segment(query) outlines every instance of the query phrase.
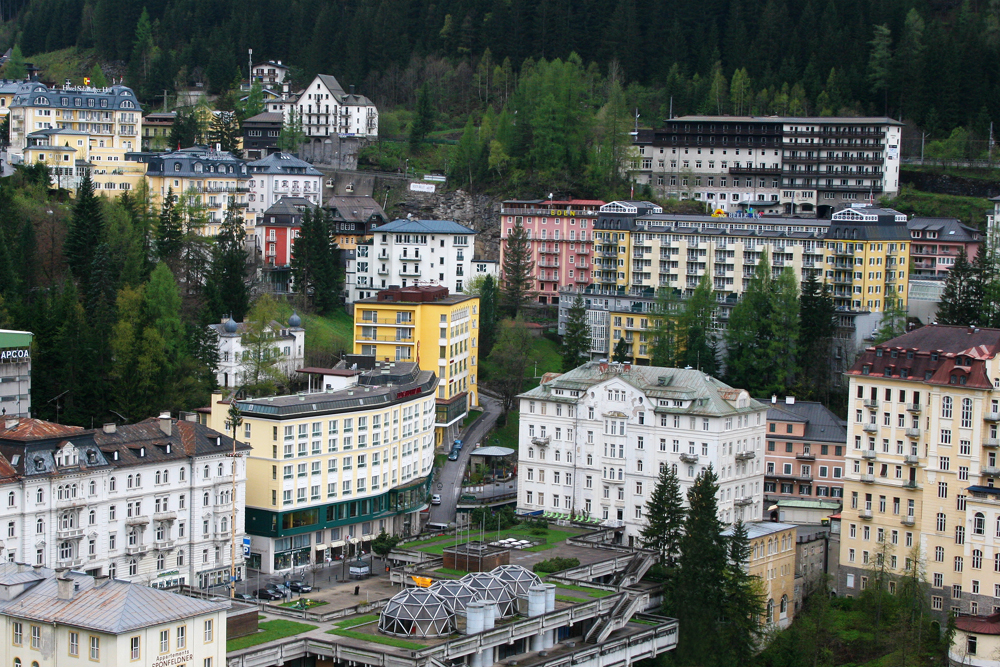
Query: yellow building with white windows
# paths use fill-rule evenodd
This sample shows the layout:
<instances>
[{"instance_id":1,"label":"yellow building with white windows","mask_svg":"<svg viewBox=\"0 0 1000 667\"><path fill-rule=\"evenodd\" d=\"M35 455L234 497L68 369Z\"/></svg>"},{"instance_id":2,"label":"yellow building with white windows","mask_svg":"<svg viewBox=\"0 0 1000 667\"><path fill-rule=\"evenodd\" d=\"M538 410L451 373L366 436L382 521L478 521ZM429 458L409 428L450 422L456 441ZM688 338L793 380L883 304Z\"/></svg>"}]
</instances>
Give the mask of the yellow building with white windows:
<instances>
[{"instance_id":1,"label":"yellow building with white windows","mask_svg":"<svg viewBox=\"0 0 1000 667\"><path fill-rule=\"evenodd\" d=\"M903 575L920 558L929 585L930 607L941 619L950 611L976 615L992 612L1000 602L1000 540L996 530L1000 516L1000 488L994 487L1000 472L998 462L1000 411L1000 359L1000 330L929 325L865 350L849 371L850 383L847 448L838 593L855 596L872 583L872 569L881 557L894 577Z\"/></svg>"},{"instance_id":2,"label":"yellow building with white windows","mask_svg":"<svg viewBox=\"0 0 1000 667\"><path fill-rule=\"evenodd\" d=\"M774 522L759 521L745 523L750 550L749 559L743 564L747 573L760 579L766 602L763 624L784 628L791 624L795 610L794 589L797 526ZM728 536L732 534L732 527L723 533Z\"/></svg>"},{"instance_id":3,"label":"yellow building with white windows","mask_svg":"<svg viewBox=\"0 0 1000 667\"><path fill-rule=\"evenodd\" d=\"M436 399L436 419L439 443L448 442L458 432L458 425L467 414L470 406L478 405L478 344L479 298L462 294L450 294L445 286L413 286L382 290L374 297L356 301L354 312L354 352L384 361L415 361L423 370L432 371L440 378Z\"/></svg>"},{"instance_id":4,"label":"yellow building with white windows","mask_svg":"<svg viewBox=\"0 0 1000 667\"><path fill-rule=\"evenodd\" d=\"M57 570L5 561L0 566L0 631L6 639L0 643L0 661L14 667L52 667L80 665L99 665L111 667L162 667L168 665L190 665L194 667L224 667L226 658L227 605L184 596L141 584L103 577L97 578L76 571Z\"/></svg>"},{"instance_id":5,"label":"yellow building with white windows","mask_svg":"<svg viewBox=\"0 0 1000 667\"><path fill-rule=\"evenodd\" d=\"M354 555L382 531L403 536L420 533L419 511L426 508L434 457L435 395L439 378L411 362L360 361L357 372L344 374L338 387L318 392L236 401L243 420L237 436L252 447L247 463L246 533L251 539L249 566L265 573L279 572L342 555ZM226 430L230 405L215 394L208 423Z\"/></svg>"}]
</instances>

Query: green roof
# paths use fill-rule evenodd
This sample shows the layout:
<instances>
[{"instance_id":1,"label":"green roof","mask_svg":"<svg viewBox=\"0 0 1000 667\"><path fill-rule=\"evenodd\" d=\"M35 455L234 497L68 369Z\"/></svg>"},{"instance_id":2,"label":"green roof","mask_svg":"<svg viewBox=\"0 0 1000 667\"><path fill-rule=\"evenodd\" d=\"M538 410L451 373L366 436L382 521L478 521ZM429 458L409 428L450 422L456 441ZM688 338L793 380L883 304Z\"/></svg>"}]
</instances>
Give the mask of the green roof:
<instances>
[{"instance_id":1,"label":"green roof","mask_svg":"<svg viewBox=\"0 0 1000 667\"><path fill-rule=\"evenodd\" d=\"M30 332L0 329L0 348L6 348L29 347L31 343L33 334Z\"/></svg>"}]
</instances>

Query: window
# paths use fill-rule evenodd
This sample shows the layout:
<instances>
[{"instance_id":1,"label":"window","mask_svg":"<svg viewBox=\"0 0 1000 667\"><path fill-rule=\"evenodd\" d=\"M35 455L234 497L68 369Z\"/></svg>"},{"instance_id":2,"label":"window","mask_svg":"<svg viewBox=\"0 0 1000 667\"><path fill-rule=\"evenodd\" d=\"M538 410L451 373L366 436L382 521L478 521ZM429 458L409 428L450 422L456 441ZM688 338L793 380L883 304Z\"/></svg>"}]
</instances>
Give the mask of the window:
<instances>
[{"instance_id":1,"label":"window","mask_svg":"<svg viewBox=\"0 0 1000 667\"><path fill-rule=\"evenodd\" d=\"M213 621L210 619L204 622L204 642L207 643L213 641Z\"/></svg>"},{"instance_id":2,"label":"window","mask_svg":"<svg viewBox=\"0 0 1000 667\"><path fill-rule=\"evenodd\" d=\"M90 659L96 661L100 659L100 638L95 636L90 636Z\"/></svg>"},{"instance_id":3,"label":"window","mask_svg":"<svg viewBox=\"0 0 1000 667\"><path fill-rule=\"evenodd\" d=\"M130 640L130 660L139 660L141 656L140 645L140 637L131 637Z\"/></svg>"},{"instance_id":4,"label":"window","mask_svg":"<svg viewBox=\"0 0 1000 667\"><path fill-rule=\"evenodd\" d=\"M20 646L23 641L23 624L20 622L15 622L12 624L13 630L13 638L12 643L16 646Z\"/></svg>"},{"instance_id":5,"label":"window","mask_svg":"<svg viewBox=\"0 0 1000 667\"><path fill-rule=\"evenodd\" d=\"M41 644L40 635L40 626L32 625L30 629L31 631L31 649L39 649Z\"/></svg>"},{"instance_id":6,"label":"window","mask_svg":"<svg viewBox=\"0 0 1000 667\"><path fill-rule=\"evenodd\" d=\"M69 632L69 655L74 656L79 656L79 632Z\"/></svg>"},{"instance_id":7,"label":"window","mask_svg":"<svg viewBox=\"0 0 1000 667\"><path fill-rule=\"evenodd\" d=\"M162 630L159 634L159 651L161 654L169 652L169 630Z\"/></svg>"},{"instance_id":8,"label":"window","mask_svg":"<svg viewBox=\"0 0 1000 667\"><path fill-rule=\"evenodd\" d=\"M185 648L186 644L186 626L181 625L176 628L176 648L181 649Z\"/></svg>"}]
</instances>

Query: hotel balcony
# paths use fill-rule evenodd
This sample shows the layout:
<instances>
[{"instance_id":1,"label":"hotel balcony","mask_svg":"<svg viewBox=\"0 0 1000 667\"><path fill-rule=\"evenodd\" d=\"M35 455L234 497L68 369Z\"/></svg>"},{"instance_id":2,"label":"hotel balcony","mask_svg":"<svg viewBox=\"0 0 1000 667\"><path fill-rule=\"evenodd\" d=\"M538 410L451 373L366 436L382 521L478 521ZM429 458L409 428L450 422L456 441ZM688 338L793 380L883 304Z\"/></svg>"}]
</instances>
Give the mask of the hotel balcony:
<instances>
[{"instance_id":1,"label":"hotel balcony","mask_svg":"<svg viewBox=\"0 0 1000 667\"><path fill-rule=\"evenodd\" d=\"M140 516L134 516L126 518L126 525L145 525L150 523L150 519L149 516L144 515Z\"/></svg>"},{"instance_id":2,"label":"hotel balcony","mask_svg":"<svg viewBox=\"0 0 1000 667\"><path fill-rule=\"evenodd\" d=\"M901 517L901 524L905 526L911 527L915 525L915 517L911 515Z\"/></svg>"},{"instance_id":3,"label":"hotel balcony","mask_svg":"<svg viewBox=\"0 0 1000 667\"><path fill-rule=\"evenodd\" d=\"M870 509L863 509L859 511L859 518L866 520L871 520L873 517L873 511Z\"/></svg>"},{"instance_id":4,"label":"hotel balcony","mask_svg":"<svg viewBox=\"0 0 1000 667\"><path fill-rule=\"evenodd\" d=\"M542 446L548 446L550 443L550 436L545 436L541 437L531 437L531 443L535 445Z\"/></svg>"},{"instance_id":5,"label":"hotel balcony","mask_svg":"<svg viewBox=\"0 0 1000 667\"><path fill-rule=\"evenodd\" d=\"M920 438L920 428L905 428L905 436L912 438Z\"/></svg>"},{"instance_id":6,"label":"hotel balcony","mask_svg":"<svg viewBox=\"0 0 1000 667\"><path fill-rule=\"evenodd\" d=\"M690 463L697 463L699 460L699 454L684 453L680 453L680 459L685 462Z\"/></svg>"},{"instance_id":7,"label":"hotel balcony","mask_svg":"<svg viewBox=\"0 0 1000 667\"><path fill-rule=\"evenodd\" d=\"M872 474L861 474L860 477L860 481L863 483L871 484L875 482L875 476Z\"/></svg>"},{"instance_id":8,"label":"hotel balcony","mask_svg":"<svg viewBox=\"0 0 1000 667\"><path fill-rule=\"evenodd\" d=\"M736 460L749 460L755 458L755 451L742 451L736 453L735 456Z\"/></svg>"},{"instance_id":9,"label":"hotel balcony","mask_svg":"<svg viewBox=\"0 0 1000 667\"><path fill-rule=\"evenodd\" d=\"M753 504L753 498L749 496L745 496L743 497L738 497L734 499L734 504L737 506L745 506Z\"/></svg>"},{"instance_id":10,"label":"hotel balcony","mask_svg":"<svg viewBox=\"0 0 1000 667\"><path fill-rule=\"evenodd\" d=\"M61 540L78 539L83 537L84 532L84 528L59 528L57 531L57 538Z\"/></svg>"},{"instance_id":11,"label":"hotel balcony","mask_svg":"<svg viewBox=\"0 0 1000 667\"><path fill-rule=\"evenodd\" d=\"M904 464L915 466L919 464L919 456L910 454L912 455L904 455Z\"/></svg>"},{"instance_id":12,"label":"hotel balcony","mask_svg":"<svg viewBox=\"0 0 1000 667\"><path fill-rule=\"evenodd\" d=\"M862 451L862 458L872 460L876 459L877 455L876 451L871 449L867 449Z\"/></svg>"},{"instance_id":13,"label":"hotel balcony","mask_svg":"<svg viewBox=\"0 0 1000 667\"><path fill-rule=\"evenodd\" d=\"M1000 421L1000 412L994 411L989 412L985 412L983 417L985 421L989 421L994 422Z\"/></svg>"},{"instance_id":14,"label":"hotel balcony","mask_svg":"<svg viewBox=\"0 0 1000 667\"><path fill-rule=\"evenodd\" d=\"M879 429L878 425L874 423L866 423L862 426L864 431L870 433L877 433Z\"/></svg>"},{"instance_id":15,"label":"hotel balcony","mask_svg":"<svg viewBox=\"0 0 1000 667\"><path fill-rule=\"evenodd\" d=\"M815 454L811 452L802 452L800 453L796 453L795 458L801 460L815 460Z\"/></svg>"},{"instance_id":16,"label":"hotel balcony","mask_svg":"<svg viewBox=\"0 0 1000 667\"><path fill-rule=\"evenodd\" d=\"M879 401L876 399L864 399L863 404L864 402L864 407L871 409L877 409L879 406Z\"/></svg>"},{"instance_id":17,"label":"hotel balcony","mask_svg":"<svg viewBox=\"0 0 1000 667\"><path fill-rule=\"evenodd\" d=\"M908 403L906 409L910 412L920 413L922 409L921 404L917 403Z\"/></svg>"},{"instance_id":18,"label":"hotel balcony","mask_svg":"<svg viewBox=\"0 0 1000 667\"><path fill-rule=\"evenodd\" d=\"M995 448L1000 446L1000 438L992 437L988 438L984 438L982 442L982 446L988 448Z\"/></svg>"},{"instance_id":19,"label":"hotel balcony","mask_svg":"<svg viewBox=\"0 0 1000 667\"><path fill-rule=\"evenodd\" d=\"M983 466L981 469L981 475L987 477L991 477L993 478L1000 477L1000 467L994 466Z\"/></svg>"}]
</instances>

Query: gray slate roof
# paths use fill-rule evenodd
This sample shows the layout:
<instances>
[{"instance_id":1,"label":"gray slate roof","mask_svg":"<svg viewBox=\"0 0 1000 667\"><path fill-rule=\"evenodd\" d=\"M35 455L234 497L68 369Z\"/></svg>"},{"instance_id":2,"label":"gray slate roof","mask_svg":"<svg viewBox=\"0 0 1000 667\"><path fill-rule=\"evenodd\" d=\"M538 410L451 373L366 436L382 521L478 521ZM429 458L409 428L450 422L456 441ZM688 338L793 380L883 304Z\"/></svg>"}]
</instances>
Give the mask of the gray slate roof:
<instances>
[{"instance_id":1,"label":"gray slate roof","mask_svg":"<svg viewBox=\"0 0 1000 667\"><path fill-rule=\"evenodd\" d=\"M744 524L747 530L748 539L754 539L791 529L797 529L797 526L792 524L763 521L757 522L748 522ZM728 536L732 534L732 529L731 527L723 531L723 535Z\"/></svg>"},{"instance_id":2,"label":"gray slate roof","mask_svg":"<svg viewBox=\"0 0 1000 667\"><path fill-rule=\"evenodd\" d=\"M59 599L58 594L57 572L46 568L33 569L27 566L7 562L0 564L0 584L37 581L12 600L0 602L0 612L14 617L46 623L55 623L112 634L123 634L134 630L226 610L225 605L175 594L150 587L118 580L108 580L97 586L94 577L71 571L64 575L80 586L70 599ZM26 566L29 571L20 573Z\"/></svg>"},{"instance_id":3,"label":"gray slate roof","mask_svg":"<svg viewBox=\"0 0 1000 667\"><path fill-rule=\"evenodd\" d=\"M659 412L713 416L722 416L756 412L764 409L765 405L753 399L749 399L745 407L738 407L736 394L742 391L731 387L723 382L696 369L682 369L634 365L628 370L615 371L613 365L603 372L601 362L589 362L573 370L562 374L519 396L525 398L560 402L577 403L580 397L573 397L571 392L587 392L595 385L614 380L620 380L637 388L651 399L677 399L685 402L685 407L672 407L652 405ZM557 389L563 390L563 394L557 395L553 392Z\"/></svg>"},{"instance_id":4,"label":"gray slate roof","mask_svg":"<svg viewBox=\"0 0 1000 667\"><path fill-rule=\"evenodd\" d=\"M258 174L288 174L322 176L321 172L307 162L287 153L278 152L261 159L248 163L251 173Z\"/></svg>"},{"instance_id":5,"label":"gray slate roof","mask_svg":"<svg viewBox=\"0 0 1000 667\"><path fill-rule=\"evenodd\" d=\"M811 441L829 442L843 445L847 440L847 432L846 423L819 402L805 401L797 401L793 404L787 404L779 399L778 403L769 405L767 417L768 421L799 422L807 422L803 439ZM787 439L787 435L775 434L783 439ZM765 399L757 399L764 403L770 403Z\"/></svg>"},{"instance_id":6,"label":"gray slate roof","mask_svg":"<svg viewBox=\"0 0 1000 667\"><path fill-rule=\"evenodd\" d=\"M963 224L956 218L921 217L909 219L907 226L910 231L938 231L938 239L932 239L922 238L913 240L913 242L920 243L972 242L979 241L982 237L981 231Z\"/></svg>"},{"instance_id":7,"label":"gray slate roof","mask_svg":"<svg viewBox=\"0 0 1000 667\"><path fill-rule=\"evenodd\" d=\"M10 107L24 107L47 106L55 108L74 108L99 110L131 110L141 113L142 110L132 90L125 86L118 85L101 89L95 88L73 87L66 89L50 89L40 82L24 82L19 85ZM78 106L76 100L81 100Z\"/></svg>"},{"instance_id":8,"label":"gray slate roof","mask_svg":"<svg viewBox=\"0 0 1000 667\"><path fill-rule=\"evenodd\" d=\"M463 226L454 221L438 220L415 220L398 219L378 227L374 230L379 233L385 232L400 233L433 234L475 234L475 230Z\"/></svg>"}]
</instances>

